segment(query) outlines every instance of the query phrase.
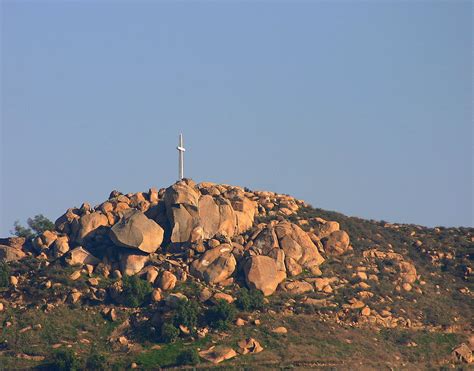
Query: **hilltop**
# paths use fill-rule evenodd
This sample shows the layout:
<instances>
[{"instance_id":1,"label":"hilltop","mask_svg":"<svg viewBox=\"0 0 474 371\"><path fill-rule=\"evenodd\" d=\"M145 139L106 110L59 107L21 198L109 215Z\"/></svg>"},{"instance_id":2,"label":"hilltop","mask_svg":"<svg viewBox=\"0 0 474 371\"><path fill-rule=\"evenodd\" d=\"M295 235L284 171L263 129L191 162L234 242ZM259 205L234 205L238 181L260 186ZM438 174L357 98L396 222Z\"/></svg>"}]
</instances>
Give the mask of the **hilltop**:
<instances>
[{"instance_id":1,"label":"hilltop","mask_svg":"<svg viewBox=\"0 0 474 371\"><path fill-rule=\"evenodd\" d=\"M107 200L94 207L87 203L69 209L55 221L54 227L30 239L15 237L0 239L0 259L5 262L0 272L4 288L0 290L0 364L7 368L60 368L117 369L171 367L189 364L208 367L221 362L227 367L321 367L371 369L402 367L430 368L472 362L473 274L474 228L435 228L362 219L320 209L287 195L207 182L196 184L189 178L165 188L127 194L113 190Z\"/></svg>"}]
</instances>

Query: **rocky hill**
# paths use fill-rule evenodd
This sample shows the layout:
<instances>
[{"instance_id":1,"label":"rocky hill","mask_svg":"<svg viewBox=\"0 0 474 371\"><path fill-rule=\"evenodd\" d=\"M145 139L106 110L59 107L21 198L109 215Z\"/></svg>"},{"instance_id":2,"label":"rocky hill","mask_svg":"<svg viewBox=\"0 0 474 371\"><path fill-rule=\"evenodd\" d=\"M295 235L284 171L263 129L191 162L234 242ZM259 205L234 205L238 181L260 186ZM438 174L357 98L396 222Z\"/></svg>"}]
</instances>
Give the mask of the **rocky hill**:
<instances>
[{"instance_id":1,"label":"rocky hill","mask_svg":"<svg viewBox=\"0 0 474 371\"><path fill-rule=\"evenodd\" d=\"M290 196L220 184L199 183L186 179L165 189L129 194L113 191L106 201L94 207L85 202L80 208L71 208L55 221L55 229L45 231L31 240L18 237L0 239L1 278L5 281L0 293L0 368L109 369L180 367L187 364L205 367L222 362L229 367L321 367L371 369L402 367L426 368L472 363L473 290L472 283L474 230L470 228L434 228L363 220L315 208Z\"/></svg>"}]
</instances>

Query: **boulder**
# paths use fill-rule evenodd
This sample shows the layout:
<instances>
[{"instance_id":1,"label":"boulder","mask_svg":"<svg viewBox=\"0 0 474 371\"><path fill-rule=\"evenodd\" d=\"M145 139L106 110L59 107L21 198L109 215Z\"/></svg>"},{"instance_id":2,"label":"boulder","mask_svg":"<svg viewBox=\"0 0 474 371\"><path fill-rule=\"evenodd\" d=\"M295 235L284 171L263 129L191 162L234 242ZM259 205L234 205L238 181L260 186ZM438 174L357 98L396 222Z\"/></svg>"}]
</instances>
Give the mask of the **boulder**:
<instances>
[{"instance_id":1,"label":"boulder","mask_svg":"<svg viewBox=\"0 0 474 371\"><path fill-rule=\"evenodd\" d=\"M257 207L257 203L244 196L238 195L233 197L230 201L236 217L236 234L241 234L248 230L248 229L252 227L254 220Z\"/></svg>"},{"instance_id":2,"label":"boulder","mask_svg":"<svg viewBox=\"0 0 474 371\"><path fill-rule=\"evenodd\" d=\"M157 302L161 301L163 297L162 298L162 293L161 289L157 288L154 288L151 294L151 299L153 302Z\"/></svg>"},{"instance_id":3,"label":"boulder","mask_svg":"<svg viewBox=\"0 0 474 371\"><path fill-rule=\"evenodd\" d=\"M4 245L0 245L0 261L7 262L20 260L26 257L26 253L22 250L14 247Z\"/></svg>"},{"instance_id":4,"label":"boulder","mask_svg":"<svg viewBox=\"0 0 474 371\"><path fill-rule=\"evenodd\" d=\"M253 338L248 338L238 342L240 349L241 354L246 355L244 354L253 353L258 353L264 350L263 349L263 348L258 341Z\"/></svg>"},{"instance_id":5,"label":"boulder","mask_svg":"<svg viewBox=\"0 0 474 371\"><path fill-rule=\"evenodd\" d=\"M339 230L340 226L338 222L332 221L324 221L326 220L320 218L316 218L317 224L314 229L314 234L320 239L326 238L327 237L332 233Z\"/></svg>"},{"instance_id":6,"label":"boulder","mask_svg":"<svg viewBox=\"0 0 474 371\"><path fill-rule=\"evenodd\" d=\"M417 277L417 273L416 268L413 263L407 261L403 261L399 263L400 275L400 277L403 283L410 284L414 283L416 281Z\"/></svg>"},{"instance_id":7,"label":"boulder","mask_svg":"<svg viewBox=\"0 0 474 371\"><path fill-rule=\"evenodd\" d=\"M346 232L341 230L338 230L331 233L327 238L323 239L324 248L327 254L337 256L341 255L348 251L350 240L349 236Z\"/></svg>"},{"instance_id":8,"label":"boulder","mask_svg":"<svg viewBox=\"0 0 474 371\"><path fill-rule=\"evenodd\" d=\"M71 224L74 220L78 220L80 217L79 213L80 213L79 209L75 208L71 208L66 211L66 213L59 217L55 222L55 227L57 231L64 233L69 234L72 232L70 226L71 228Z\"/></svg>"},{"instance_id":9,"label":"boulder","mask_svg":"<svg viewBox=\"0 0 474 371\"><path fill-rule=\"evenodd\" d=\"M82 244L88 238L92 237L96 231L99 227L108 225L108 218L103 214L99 212L94 212L89 214L84 215L79 219L75 219L73 223L73 228L76 232L75 236L75 240L78 244Z\"/></svg>"},{"instance_id":10,"label":"boulder","mask_svg":"<svg viewBox=\"0 0 474 371\"><path fill-rule=\"evenodd\" d=\"M120 265L122 273L126 275L133 275L141 271L145 265L149 258L149 255L147 254L136 252L138 253L124 253L120 254Z\"/></svg>"},{"instance_id":11,"label":"boulder","mask_svg":"<svg viewBox=\"0 0 474 371\"><path fill-rule=\"evenodd\" d=\"M163 271L158 280L157 287L164 291L172 290L175 286L177 282L177 277L172 273L168 271Z\"/></svg>"},{"instance_id":12,"label":"boulder","mask_svg":"<svg viewBox=\"0 0 474 371\"><path fill-rule=\"evenodd\" d=\"M286 273L278 270L275 260L270 257L262 255L258 255L249 257L244 266L244 270L246 282L249 288L260 290L266 297L274 293L279 283L283 281L286 277Z\"/></svg>"},{"instance_id":13,"label":"boulder","mask_svg":"<svg viewBox=\"0 0 474 371\"><path fill-rule=\"evenodd\" d=\"M118 246L139 250L148 253L154 252L160 247L163 240L164 232L163 228L159 226L156 222L150 219L140 211L136 210L124 211L122 218L110 229L110 237L114 244Z\"/></svg>"},{"instance_id":14,"label":"boulder","mask_svg":"<svg viewBox=\"0 0 474 371\"><path fill-rule=\"evenodd\" d=\"M83 248L84 247L79 246L70 251L67 255L66 260L65 258L66 263L67 263L72 266L75 265L81 265L85 264L96 265L101 261L98 259L89 252Z\"/></svg>"},{"instance_id":15,"label":"boulder","mask_svg":"<svg viewBox=\"0 0 474 371\"><path fill-rule=\"evenodd\" d=\"M302 273L303 268L296 262L296 260L290 257L287 257L285 260L286 271L288 272L289 276L296 276Z\"/></svg>"},{"instance_id":16,"label":"boulder","mask_svg":"<svg viewBox=\"0 0 474 371\"><path fill-rule=\"evenodd\" d=\"M456 362L460 362L469 364L473 362L474 360L472 353L472 351L468 345L464 343L462 343L462 344L456 347L452 352L452 356L454 361Z\"/></svg>"},{"instance_id":17,"label":"boulder","mask_svg":"<svg viewBox=\"0 0 474 371\"><path fill-rule=\"evenodd\" d=\"M282 287L285 291L295 295L302 294L308 292L314 291L313 287L309 282L301 281L296 281L292 282L288 282L282 283Z\"/></svg>"},{"instance_id":18,"label":"boulder","mask_svg":"<svg viewBox=\"0 0 474 371\"><path fill-rule=\"evenodd\" d=\"M287 328L282 326L278 327L277 327L273 329L272 328L272 332L276 334L287 334L288 332Z\"/></svg>"},{"instance_id":19,"label":"boulder","mask_svg":"<svg viewBox=\"0 0 474 371\"><path fill-rule=\"evenodd\" d=\"M285 253L285 257L292 258L300 265L306 267L319 266L324 262L324 258L320 254L316 246L305 232L297 225L286 221L278 223L275 227L275 231L281 248Z\"/></svg>"},{"instance_id":20,"label":"boulder","mask_svg":"<svg viewBox=\"0 0 474 371\"><path fill-rule=\"evenodd\" d=\"M201 223L198 211L199 198L199 194L190 181L183 180L167 188L164 195L164 199L168 218L171 225L171 242L176 243L181 243L190 241L192 231L197 227L201 226Z\"/></svg>"},{"instance_id":21,"label":"boulder","mask_svg":"<svg viewBox=\"0 0 474 371\"><path fill-rule=\"evenodd\" d=\"M219 196L215 197L208 195L204 195L199 200L199 216L202 224L204 235L202 236L206 239L211 238L218 234L222 234L230 237L234 235L236 226L236 217L230 202L224 198Z\"/></svg>"},{"instance_id":22,"label":"boulder","mask_svg":"<svg viewBox=\"0 0 474 371\"><path fill-rule=\"evenodd\" d=\"M70 249L70 248L67 236L59 236L54 242L52 246L53 257L57 258L62 256L67 253Z\"/></svg>"},{"instance_id":23,"label":"boulder","mask_svg":"<svg viewBox=\"0 0 474 371\"><path fill-rule=\"evenodd\" d=\"M222 282L231 276L236 267L236 260L232 252L232 245L224 244L207 251L198 259L191 264L190 273L196 277L205 281L208 283L215 284Z\"/></svg>"},{"instance_id":24,"label":"boulder","mask_svg":"<svg viewBox=\"0 0 474 371\"><path fill-rule=\"evenodd\" d=\"M234 358L238 354L232 348L221 346L213 346L207 350L201 351L199 352L199 356L204 359L215 364L217 364L228 359Z\"/></svg>"},{"instance_id":25,"label":"boulder","mask_svg":"<svg viewBox=\"0 0 474 371\"><path fill-rule=\"evenodd\" d=\"M49 230L45 230L40 236L41 240L42 240L43 244L46 248L49 248L54 242L58 237L58 235L54 232Z\"/></svg>"},{"instance_id":26,"label":"boulder","mask_svg":"<svg viewBox=\"0 0 474 371\"><path fill-rule=\"evenodd\" d=\"M23 246L26 242L26 238L24 237L9 237L5 238L0 238L0 245L3 245L19 249L22 249Z\"/></svg>"}]
</instances>

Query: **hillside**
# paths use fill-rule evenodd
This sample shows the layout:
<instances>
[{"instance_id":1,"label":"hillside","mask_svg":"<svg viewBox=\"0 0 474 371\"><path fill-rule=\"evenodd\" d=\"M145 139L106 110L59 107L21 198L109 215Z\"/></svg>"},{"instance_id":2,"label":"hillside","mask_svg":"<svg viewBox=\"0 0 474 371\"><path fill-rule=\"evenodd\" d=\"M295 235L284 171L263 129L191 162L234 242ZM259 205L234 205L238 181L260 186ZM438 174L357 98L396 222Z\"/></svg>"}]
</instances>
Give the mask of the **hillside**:
<instances>
[{"instance_id":1,"label":"hillside","mask_svg":"<svg viewBox=\"0 0 474 371\"><path fill-rule=\"evenodd\" d=\"M129 194L113 191L107 200L93 208L87 203L69 210L55 221L53 230L47 230L31 239L16 237L0 239L0 287L0 369L150 369L162 367L250 367L284 367L358 369L461 367L472 361L473 339L473 228L433 228L360 219L316 208L291 196L213 183L196 183L186 179L167 188Z\"/></svg>"}]
</instances>

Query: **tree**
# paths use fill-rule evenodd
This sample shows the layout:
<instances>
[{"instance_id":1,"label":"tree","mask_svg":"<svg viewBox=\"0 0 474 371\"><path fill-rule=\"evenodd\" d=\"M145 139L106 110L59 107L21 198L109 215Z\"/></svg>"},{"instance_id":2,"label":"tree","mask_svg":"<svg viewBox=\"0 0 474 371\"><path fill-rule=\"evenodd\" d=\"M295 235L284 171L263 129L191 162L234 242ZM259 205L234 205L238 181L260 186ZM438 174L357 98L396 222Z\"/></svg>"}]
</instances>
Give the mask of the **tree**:
<instances>
[{"instance_id":1,"label":"tree","mask_svg":"<svg viewBox=\"0 0 474 371\"><path fill-rule=\"evenodd\" d=\"M141 279L137 276L127 276L125 275L122 280L123 284L123 294L124 304L130 307L138 307L142 305L147 297L153 290L151 284L147 281Z\"/></svg>"},{"instance_id":2,"label":"tree","mask_svg":"<svg viewBox=\"0 0 474 371\"><path fill-rule=\"evenodd\" d=\"M27 239L31 239L47 230L54 230L55 226L53 222L43 215L39 214L32 218L28 218L27 221L29 228L27 228L21 225L18 220L14 222L14 229L11 233L19 237L23 237Z\"/></svg>"},{"instance_id":3,"label":"tree","mask_svg":"<svg viewBox=\"0 0 474 371\"><path fill-rule=\"evenodd\" d=\"M218 300L217 304L211 307L207 310L205 315L207 323L212 327L218 329L227 329L229 325L235 318L236 310L234 306L223 300Z\"/></svg>"},{"instance_id":4,"label":"tree","mask_svg":"<svg viewBox=\"0 0 474 371\"><path fill-rule=\"evenodd\" d=\"M0 263L0 288L4 288L9 286L9 281L10 271L9 266L5 263Z\"/></svg>"}]
</instances>

